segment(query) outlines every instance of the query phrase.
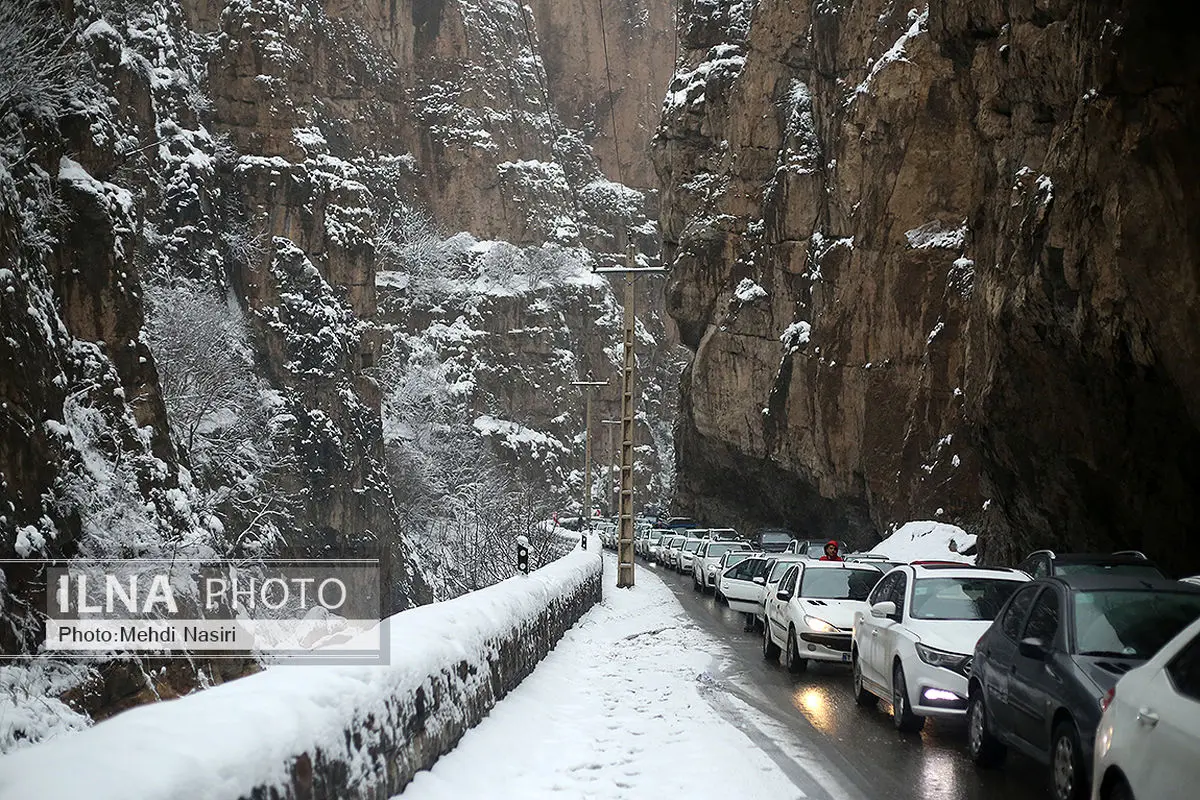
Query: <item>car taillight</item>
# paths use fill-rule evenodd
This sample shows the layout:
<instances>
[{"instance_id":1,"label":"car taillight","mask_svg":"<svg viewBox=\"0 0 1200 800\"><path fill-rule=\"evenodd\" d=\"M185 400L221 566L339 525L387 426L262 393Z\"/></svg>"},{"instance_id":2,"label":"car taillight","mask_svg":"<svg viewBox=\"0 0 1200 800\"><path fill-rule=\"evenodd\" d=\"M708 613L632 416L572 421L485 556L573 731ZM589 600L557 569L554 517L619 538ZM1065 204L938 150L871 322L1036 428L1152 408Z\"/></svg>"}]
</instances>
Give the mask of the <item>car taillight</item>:
<instances>
[{"instance_id":1,"label":"car taillight","mask_svg":"<svg viewBox=\"0 0 1200 800\"><path fill-rule=\"evenodd\" d=\"M1111 704L1115 697L1115 686L1106 692L1099 700L1100 706L1102 712L1106 711Z\"/></svg>"}]
</instances>

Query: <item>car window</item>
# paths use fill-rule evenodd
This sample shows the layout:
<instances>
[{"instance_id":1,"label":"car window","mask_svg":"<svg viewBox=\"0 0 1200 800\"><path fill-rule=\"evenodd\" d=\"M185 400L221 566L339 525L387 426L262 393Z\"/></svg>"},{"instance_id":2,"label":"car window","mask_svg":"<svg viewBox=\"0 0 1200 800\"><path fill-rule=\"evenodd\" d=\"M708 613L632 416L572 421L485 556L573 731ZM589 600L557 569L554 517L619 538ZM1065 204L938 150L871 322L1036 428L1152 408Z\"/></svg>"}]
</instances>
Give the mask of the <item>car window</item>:
<instances>
[{"instance_id":1,"label":"car window","mask_svg":"<svg viewBox=\"0 0 1200 800\"><path fill-rule=\"evenodd\" d=\"M823 599L865 600L880 578L880 572L872 567L859 568L833 569L813 568L805 569L800 584L799 595L806 598Z\"/></svg>"},{"instance_id":2,"label":"car window","mask_svg":"<svg viewBox=\"0 0 1200 800\"><path fill-rule=\"evenodd\" d=\"M1084 574L1117 575L1136 578L1159 579L1164 577L1160 570L1150 564L1062 564L1057 567L1057 573L1061 575L1079 575Z\"/></svg>"},{"instance_id":3,"label":"car window","mask_svg":"<svg viewBox=\"0 0 1200 800\"><path fill-rule=\"evenodd\" d=\"M696 553L698 548L702 544L702 540L693 540L685 543L684 548L688 553Z\"/></svg>"},{"instance_id":4,"label":"car window","mask_svg":"<svg viewBox=\"0 0 1200 800\"><path fill-rule=\"evenodd\" d=\"M903 615L908 577L904 572L897 573L897 579L887 599L895 603L897 614Z\"/></svg>"},{"instance_id":5,"label":"car window","mask_svg":"<svg viewBox=\"0 0 1200 800\"><path fill-rule=\"evenodd\" d=\"M871 605L888 600L891 594L892 588L901 573L894 573L886 576L877 583L875 587L868 596L868 601Z\"/></svg>"},{"instance_id":6,"label":"car window","mask_svg":"<svg viewBox=\"0 0 1200 800\"><path fill-rule=\"evenodd\" d=\"M784 583L782 583L781 588L785 588L793 594L796 594L796 582L800 575L800 567L793 565L791 569L786 572L784 576Z\"/></svg>"},{"instance_id":7,"label":"car window","mask_svg":"<svg viewBox=\"0 0 1200 800\"><path fill-rule=\"evenodd\" d=\"M756 570L751 577L766 577L771 568L775 562L767 559L762 559L757 562Z\"/></svg>"},{"instance_id":8,"label":"car window","mask_svg":"<svg viewBox=\"0 0 1200 800\"><path fill-rule=\"evenodd\" d=\"M1007 637L1015 641L1019 636L1027 613L1033 601L1039 587L1023 587L1016 594L1005 611L1000 623L1000 629Z\"/></svg>"},{"instance_id":9,"label":"car window","mask_svg":"<svg viewBox=\"0 0 1200 800\"><path fill-rule=\"evenodd\" d=\"M708 543L704 541L699 547L697 551L697 556L703 557L706 555L708 548Z\"/></svg>"},{"instance_id":10,"label":"car window","mask_svg":"<svg viewBox=\"0 0 1200 800\"><path fill-rule=\"evenodd\" d=\"M1006 600L1021 586L1022 582L992 578L974 577L940 577L936 578L920 578L915 581L910 614L915 619L956 620L993 620Z\"/></svg>"},{"instance_id":11,"label":"car window","mask_svg":"<svg viewBox=\"0 0 1200 800\"><path fill-rule=\"evenodd\" d=\"M1108 590L1075 593L1074 605L1075 653L1083 655L1148 659L1181 630L1200 616L1200 594L1145 590Z\"/></svg>"},{"instance_id":12,"label":"car window","mask_svg":"<svg viewBox=\"0 0 1200 800\"><path fill-rule=\"evenodd\" d=\"M1037 598L1033 606L1022 638L1036 638L1047 644L1051 644L1055 641L1059 625L1059 597L1057 591L1052 588L1046 588Z\"/></svg>"},{"instance_id":13,"label":"car window","mask_svg":"<svg viewBox=\"0 0 1200 800\"><path fill-rule=\"evenodd\" d=\"M1167 671L1176 690L1182 694L1200 703L1200 633L1171 660L1167 667Z\"/></svg>"},{"instance_id":14,"label":"car window","mask_svg":"<svg viewBox=\"0 0 1200 800\"><path fill-rule=\"evenodd\" d=\"M779 581L789 568L794 565L795 561L776 561L772 569L768 578L768 583L775 583Z\"/></svg>"}]
</instances>

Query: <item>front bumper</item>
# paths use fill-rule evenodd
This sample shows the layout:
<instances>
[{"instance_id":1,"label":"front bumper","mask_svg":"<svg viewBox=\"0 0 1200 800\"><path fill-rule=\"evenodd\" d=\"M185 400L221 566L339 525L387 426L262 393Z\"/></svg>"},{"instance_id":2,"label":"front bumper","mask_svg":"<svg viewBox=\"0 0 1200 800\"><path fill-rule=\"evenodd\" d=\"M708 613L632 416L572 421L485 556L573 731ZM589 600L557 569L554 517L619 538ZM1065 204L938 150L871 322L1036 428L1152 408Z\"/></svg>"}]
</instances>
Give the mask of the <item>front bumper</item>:
<instances>
[{"instance_id":1,"label":"front bumper","mask_svg":"<svg viewBox=\"0 0 1200 800\"><path fill-rule=\"evenodd\" d=\"M840 633L799 632L797 646L801 658L807 659L845 663L850 663L851 641L851 636L850 632Z\"/></svg>"},{"instance_id":2,"label":"front bumper","mask_svg":"<svg viewBox=\"0 0 1200 800\"><path fill-rule=\"evenodd\" d=\"M948 717L965 717L968 704L968 678L949 669L929 665L918 659L916 665L904 664L905 673L910 695L909 702L914 712L923 716Z\"/></svg>"}]
</instances>

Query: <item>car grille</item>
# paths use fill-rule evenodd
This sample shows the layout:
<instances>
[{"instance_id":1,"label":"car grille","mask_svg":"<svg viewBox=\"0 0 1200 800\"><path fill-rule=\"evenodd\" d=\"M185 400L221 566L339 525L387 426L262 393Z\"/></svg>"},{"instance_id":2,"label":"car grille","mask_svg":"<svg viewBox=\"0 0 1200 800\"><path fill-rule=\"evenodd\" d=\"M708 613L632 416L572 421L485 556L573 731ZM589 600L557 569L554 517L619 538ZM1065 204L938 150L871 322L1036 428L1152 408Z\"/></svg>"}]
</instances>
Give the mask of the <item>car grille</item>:
<instances>
[{"instance_id":1,"label":"car grille","mask_svg":"<svg viewBox=\"0 0 1200 800\"><path fill-rule=\"evenodd\" d=\"M822 645L828 648L844 652L851 652L851 638L850 634L832 634L810 633L801 633L800 638L804 641Z\"/></svg>"}]
</instances>

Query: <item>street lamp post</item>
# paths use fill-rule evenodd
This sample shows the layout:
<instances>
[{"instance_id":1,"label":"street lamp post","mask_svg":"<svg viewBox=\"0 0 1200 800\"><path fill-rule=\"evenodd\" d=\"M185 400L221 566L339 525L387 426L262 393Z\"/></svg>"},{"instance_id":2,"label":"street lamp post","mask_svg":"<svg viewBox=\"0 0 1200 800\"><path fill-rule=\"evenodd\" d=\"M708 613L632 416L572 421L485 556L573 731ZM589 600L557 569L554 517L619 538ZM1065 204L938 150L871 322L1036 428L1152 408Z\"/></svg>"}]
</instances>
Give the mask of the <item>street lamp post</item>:
<instances>
[{"instance_id":1,"label":"street lamp post","mask_svg":"<svg viewBox=\"0 0 1200 800\"><path fill-rule=\"evenodd\" d=\"M584 526L591 527L590 507L591 503L591 447L592 389L596 387L607 386L609 382L583 381L574 381L570 385L582 387L585 397L585 465L583 481L583 496L581 530L584 530ZM586 531L581 535L587 536Z\"/></svg>"},{"instance_id":2,"label":"street lamp post","mask_svg":"<svg viewBox=\"0 0 1200 800\"><path fill-rule=\"evenodd\" d=\"M634 452L633 447L634 425L634 397L633 393L635 360L634 355L636 320L634 309L634 275L664 273L664 267L635 267L636 257L632 241L628 244L627 267L595 268L594 272L600 274L621 274L625 275L624 334L621 416L621 473L620 522L618 544L618 588L625 588L634 586L634 531L633 516Z\"/></svg>"}]
</instances>

